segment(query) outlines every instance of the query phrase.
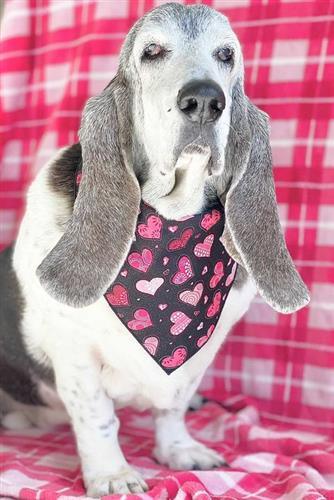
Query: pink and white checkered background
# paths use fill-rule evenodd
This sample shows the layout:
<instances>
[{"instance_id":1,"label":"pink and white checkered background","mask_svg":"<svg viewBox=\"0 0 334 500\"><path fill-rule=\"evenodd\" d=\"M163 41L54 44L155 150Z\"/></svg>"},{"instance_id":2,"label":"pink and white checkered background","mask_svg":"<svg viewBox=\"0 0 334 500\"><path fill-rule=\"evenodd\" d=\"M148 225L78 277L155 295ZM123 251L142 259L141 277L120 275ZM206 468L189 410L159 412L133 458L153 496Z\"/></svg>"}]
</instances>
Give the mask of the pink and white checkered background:
<instances>
[{"instance_id":1,"label":"pink and white checkered background","mask_svg":"<svg viewBox=\"0 0 334 500\"><path fill-rule=\"evenodd\" d=\"M276 186L281 218L290 252L311 292L312 301L309 307L291 316L280 315L269 308L260 298L256 299L243 321L238 324L221 351L201 386L206 396L218 402L208 405L213 419L211 424L207 407L191 416L193 428L201 438L215 441L209 430L226 420L238 435L229 441L229 433L217 434L217 443L226 438L229 447L239 447L240 455L237 469L262 472L291 470L291 462L267 461L273 468L267 471L250 467L242 452L269 452L258 433L253 447L247 433L239 436L243 412L254 411L264 433L271 429L297 429L321 434L334 441L334 105L334 5L333 1L271 0L213 0L204 2L227 14L242 44L245 60L247 93L253 101L270 115ZM116 71L119 49L126 33L139 16L162 1L144 0L7 0L2 24L0 48L1 71L0 90L1 100L0 192L1 246L14 240L24 205L24 192L38 170L60 147L76 141L81 110L86 99L104 88ZM155 472L158 466L137 461L140 453L131 452L145 426L136 414L126 413L126 422L135 422L122 439L129 443L128 452L137 465ZM212 495L209 477L198 473L195 478L172 476L181 486L188 485L182 498L193 498L188 482L197 481ZM241 493L228 490L243 481L237 476L214 476L224 485L225 498L244 498ZM12 459L20 462L20 439L10 433L3 436ZM334 444L329 444L325 462L334 488ZM320 489L314 496L293 496L285 498L322 498L320 482L310 482ZM62 489L69 494L79 494L71 478L71 490L65 480ZM23 449L38 447L40 442L28 436ZM63 438L54 435L49 448L55 450ZM278 498L279 486L275 482L272 492L263 498ZM42 498L58 498L59 482L51 494ZM255 481L265 496L268 484ZM149 445L143 445L143 456L149 453ZM22 498L35 498L31 492ZM11 469L6 461L7 478ZM284 493L291 490L282 486Z\"/></svg>"}]
</instances>

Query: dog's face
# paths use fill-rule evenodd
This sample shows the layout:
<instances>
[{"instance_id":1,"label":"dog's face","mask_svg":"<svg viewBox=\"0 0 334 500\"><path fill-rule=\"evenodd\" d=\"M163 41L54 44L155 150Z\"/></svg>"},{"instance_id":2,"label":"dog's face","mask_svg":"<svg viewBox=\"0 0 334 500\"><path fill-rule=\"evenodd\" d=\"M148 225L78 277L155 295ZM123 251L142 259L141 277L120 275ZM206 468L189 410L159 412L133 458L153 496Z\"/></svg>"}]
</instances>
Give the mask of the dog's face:
<instances>
[{"instance_id":1,"label":"dog's face","mask_svg":"<svg viewBox=\"0 0 334 500\"><path fill-rule=\"evenodd\" d=\"M204 6L185 8L179 5L170 4L148 14L138 27L131 49L125 44L127 65L123 64L125 73L132 86L134 135L143 146L151 168L164 174L174 168L177 160L185 146L194 141L209 145L211 150L211 171L216 174L222 171L225 158L225 148L229 131L232 94L232 90L238 76L242 75L242 59L239 43L226 17L215 11Z\"/></svg>"},{"instance_id":2,"label":"dog's face","mask_svg":"<svg viewBox=\"0 0 334 500\"><path fill-rule=\"evenodd\" d=\"M100 298L115 278L126 257L134 234L142 192L137 178L144 184L154 176L156 186L172 171L183 150L209 149L208 170L216 180L217 194L225 205L226 222L223 238L230 254L245 267L264 299L276 310L285 313L297 310L309 301L308 292L293 264L286 247L279 221L273 181L267 117L248 100L243 90L243 63L239 44L225 17L206 6L184 6L177 4L166 4L153 10L136 23L127 36L122 49L117 75L100 95L89 99L83 113L80 132L83 176L71 219L63 236L36 270L41 283L54 298L73 306L89 305Z\"/></svg>"}]
</instances>

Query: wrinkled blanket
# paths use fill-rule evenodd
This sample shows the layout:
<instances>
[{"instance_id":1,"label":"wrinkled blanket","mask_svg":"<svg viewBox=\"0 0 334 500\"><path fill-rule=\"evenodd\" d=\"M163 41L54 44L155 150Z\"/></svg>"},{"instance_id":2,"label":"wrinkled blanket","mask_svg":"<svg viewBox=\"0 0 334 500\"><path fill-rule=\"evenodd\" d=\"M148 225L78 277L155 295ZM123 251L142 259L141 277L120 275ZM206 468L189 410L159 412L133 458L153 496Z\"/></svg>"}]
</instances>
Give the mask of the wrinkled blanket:
<instances>
[{"instance_id":1,"label":"wrinkled blanket","mask_svg":"<svg viewBox=\"0 0 334 500\"><path fill-rule=\"evenodd\" d=\"M145 495L111 495L107 498L137 499L188 499L205 500L210 498L231 500L243 498L256 499L309 500L334 499L334 442L320 434L303 431L280 425L263 425L256 407L242 397L236 397L226 402L228 407L209 401L198 410L188 413L188 424L192 434L200 440L223 454L229 466L212 471L189 471L175 472L158 465L151 457L153 445L153 422L149 414L137 413L127 410L121 412L121 444L129 461L144 475L150 488ZM3 433L1 442L2 468L0 495L28 500L68 499L84 495L84 491L73 436L68 427L61 427L53 431L30 430L20 434L10 431Z\"/></svg>"}]
</instances>

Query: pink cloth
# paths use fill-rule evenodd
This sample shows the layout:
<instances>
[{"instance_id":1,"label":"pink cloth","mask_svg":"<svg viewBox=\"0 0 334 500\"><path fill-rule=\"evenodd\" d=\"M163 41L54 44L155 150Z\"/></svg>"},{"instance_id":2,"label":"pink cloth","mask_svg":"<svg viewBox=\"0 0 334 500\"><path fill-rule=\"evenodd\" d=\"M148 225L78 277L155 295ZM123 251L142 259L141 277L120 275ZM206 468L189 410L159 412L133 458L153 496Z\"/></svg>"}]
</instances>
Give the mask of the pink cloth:
<instances>
[{"instance_id":1,"label":"pink cloth","mask_svg":"<svg viewBox=\"0 0 334 500\"><path fill-rule=\"evenodd\" d=\"M279 315L257 298L242 322L238 324L217 357L202 386L206 395L225 405L230 402L229 413L219 405L211 404L189 416L194 435L226 453L232 468L219 471L174 473L156 465L151 458L152 438L151 419L129 412L124 412L122 442L130 462L144 471L152 489L146 498L163 498L161 491L168 491L167 498L245 498L248 491L249 498L281 498L287 500L333 498L334 482L334 267L333 262L334 240L334 97L334 16L333 3L325 1L242 1L208 0L208 4L221 9L227 14L242 44L245 61L247 95L270 116L277 196L288 247L311 292L311 306L293 315ZM125 34L136 19L155 4L152 0L87 1L79 0L7 0L1 33L0 51L1 67L0 91L1 99L0 191L1 245L14 240L24 202L23 193L39 169L59 147L76 141L81 110L87 98L103 89L116 71L119 50ZM16 434L2 431L1 493L4 497L52 499L84 494L72 438L67 428L45 434L34 431ZM240 394L252 397L251 403Z\"/></svg>"},{"instance_id":2,"label":"pink cloth","mask_svg":"<svg viewBox=\"0 0 334 500\"><path fill-rule=\"evenodd\" d=\"M252 401L241 397L235 397L225 401L225 406L215 403L208 403L197 412L189 412L187 421L191 432L198 439L224 454L230 466L211 471L186 471L176 472L159 465L152 459L153 439L153 422L149 414L136 413L129 410L121 411L121 445L128 459L148 480L149 493L138 495L110 495L102 498L127 500L144 499L207 500L211 498L216 500L255 499L308 500L334 499L334 464L333 441L320 434L305 432L279 425L270 428L263 426L259 413ZM68 427L62 427L53 432L33 430L20 434L7 431L2 440L3 454L1 461L3 468L0 485L0 495L27 500L69 500L85 495L73 436Z\"/></svg>"}]
</instances>

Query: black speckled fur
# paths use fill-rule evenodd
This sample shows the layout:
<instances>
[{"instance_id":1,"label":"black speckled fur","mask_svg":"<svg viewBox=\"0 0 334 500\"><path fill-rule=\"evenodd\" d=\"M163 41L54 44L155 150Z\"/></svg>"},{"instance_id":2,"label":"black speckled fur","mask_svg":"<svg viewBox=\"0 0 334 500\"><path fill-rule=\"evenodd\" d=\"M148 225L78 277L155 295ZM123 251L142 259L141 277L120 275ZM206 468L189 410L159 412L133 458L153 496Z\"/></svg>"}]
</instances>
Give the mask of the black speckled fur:
<instances>
[{"instance_id":1,"label":"black speckled fur","mask_svg":"<svg viewBox=\"0 0 334 500\"><path fill-rule=\"evenodd\" d=\"M0 303L0 388L2 389L14 399L22 403L43 405L43 403L38 394L36 383L34 381L32 375L44 380L52 382L53 376L51 372L35 362L29 355L23 341L20 325L24 308L24 300L16 276L12 267L12 258L13 248L9 247L0 253L0 294L1 298Z\"/></svg>"}]
</instances>

